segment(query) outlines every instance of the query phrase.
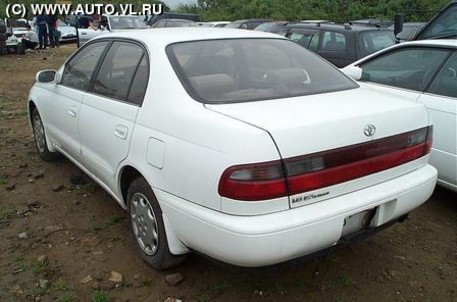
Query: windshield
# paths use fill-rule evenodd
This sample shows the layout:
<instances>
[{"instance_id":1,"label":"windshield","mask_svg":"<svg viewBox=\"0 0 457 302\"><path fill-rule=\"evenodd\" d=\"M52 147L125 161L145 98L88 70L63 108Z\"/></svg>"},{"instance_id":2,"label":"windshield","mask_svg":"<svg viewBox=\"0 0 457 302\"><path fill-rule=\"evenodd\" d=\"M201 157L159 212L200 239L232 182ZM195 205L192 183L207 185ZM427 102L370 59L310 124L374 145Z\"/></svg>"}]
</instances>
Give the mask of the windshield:
<instances>
[{"instance_id":1,"label":"windshield","mask_svg":"<svg viewBox=\"0 0 457 302\"><path fill-rule=\"evenodd\" d=\"M358 87L355 83L340 72L332 65L293 42L289 40L277 39L227 39L178 43L167 46L167 54L184 87L193 98L204 103L224 103L253 101L298 96L350 89Z\"/></svg>"},{"instance_id":2,"label":"windshield","mask_svg":"<svg viewBox=\"0 0 457 302\"><path fill-rule=\"evenodd\" d=\"M109 19L110 28L111 30L122 29L141 29L148 28L143 16L110 16Z\"/></svg>"},{"instance_id":3,"label":"windshield","mask_svg":"<svg viewBox=\"0 0 457 302\"><path fill-rule=\"evenodd\" d=\"M431 24L427 27L421 35L421 39L427 39L437 37L441 37L457 35L457 6L453 6L448 10L441 15Z\"/></svg>"}]
</instances>

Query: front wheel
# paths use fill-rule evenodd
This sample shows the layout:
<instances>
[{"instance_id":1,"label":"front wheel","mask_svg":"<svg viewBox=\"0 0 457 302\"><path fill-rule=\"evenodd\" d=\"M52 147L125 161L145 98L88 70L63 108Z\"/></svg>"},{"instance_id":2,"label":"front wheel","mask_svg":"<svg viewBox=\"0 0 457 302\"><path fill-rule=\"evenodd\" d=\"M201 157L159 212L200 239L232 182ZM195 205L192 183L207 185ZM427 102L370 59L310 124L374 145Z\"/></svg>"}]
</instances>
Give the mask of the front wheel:
<instances>
[{"instance_id":1,"label":"front wheel","mask_svg":"<svg viewBox=\"0 0 457 302\"><path fill-rule=\"evenodd\" d=\"M140 252L141 257L149 264L156 269L165 269L176 265L183 261L185 256L177 256L170 253L168 245L163 221L162 212L151 188L144 178L136 178L129 187L127 195L129 223L132 233L135 239Z\"/></svg>"},{"instance_id":2,"label":"front wheel","mask_svg":"<svg viewBox=\"0 0 457 302\"><path fill-rule=\"evenodd\" d=\"M36 147L41 158L47 161L52 161L58 159L61 155L57 152L51 152L48 148L45 131L44 125L37 109L35 107L32 112L31 119L33 131L34 138Z\"/></svg>"}]
</instances>

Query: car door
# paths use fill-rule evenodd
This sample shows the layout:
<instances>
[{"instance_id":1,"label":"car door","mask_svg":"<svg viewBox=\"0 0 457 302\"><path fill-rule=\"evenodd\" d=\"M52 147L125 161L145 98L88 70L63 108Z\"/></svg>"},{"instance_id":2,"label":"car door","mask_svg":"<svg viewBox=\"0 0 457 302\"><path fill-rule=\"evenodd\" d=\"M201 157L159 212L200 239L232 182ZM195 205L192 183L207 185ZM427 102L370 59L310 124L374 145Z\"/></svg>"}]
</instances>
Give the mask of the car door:
<instances>
[{"instance_id":1,"label":"car door","mask_svg":"<svg viewBox=\"0 0 457 302\"><path fill-rule=\"evenodd\" d=\"M345 35L341 33L332 31L325 31L321 33L321 40L318 48L316 52L322 57L329 61L338 67L343 67L347 65L355 60L355 53L354 49L350 47L351 40Z\"/></svg>"},{"instance_id":2,"label":"car door","mask_svg":"<svg viewBox=\"0 0 457 302\"><path fill-rule=\"evenodd\" d=\"M49 136L53 139L52 143L61 151L73 158L78 158L80 154L80 148L78 128L78 119L82 102L89 89L91 79L99 60L108 44L107 42L92 43L81 49L65 64L63 68L60 82L54 86L54 91L48 96L49 102L48 114L46 114Z\"/></svg>"},{"instance_id":3,"label":"car door","mask_svg":"<svg viewBox=\"0 0 457 302\"><path fill-rule=\"evenodd\" d=\"M91 94L83 101L79 122L79 129L81 140L81 148L82 156L86 166L94 176L113 189L114 185L115 172L120 162L127 157L137 114L141 105L148 78L148 62L146 50L139 44L127 41L114 41L110 46L96 75L91 90Z\"/></svg>"},{"instance_id":4,"label":"car door","mask_svg":"<svg viewBox=\"0 0 457 302\"><path fill-rule=\"evenodd\" d=\"M438 179L442 184L449 185L457 189L457 55L455 52L442 68L426 92L420 96L419 101L425 104L429 112L434 124L434 144L431 152L430 163L438 169L439 173Z\"/></svg>"}]
</instances>

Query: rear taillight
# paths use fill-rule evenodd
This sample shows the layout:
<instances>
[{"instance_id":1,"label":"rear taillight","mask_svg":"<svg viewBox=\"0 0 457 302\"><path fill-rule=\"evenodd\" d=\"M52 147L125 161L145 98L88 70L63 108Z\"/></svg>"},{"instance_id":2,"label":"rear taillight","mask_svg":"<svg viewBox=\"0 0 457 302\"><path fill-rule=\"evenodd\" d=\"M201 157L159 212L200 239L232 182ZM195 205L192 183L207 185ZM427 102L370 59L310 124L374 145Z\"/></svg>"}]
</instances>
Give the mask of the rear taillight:
<instances>
[{"instance_id":1,"label":"rear taillight","mask_svg":"<svg viewBox=\"0 0 457 302\"><path fill-rule=\"evenodd\" d=\"M281 160L263 163L234 166L224 171L219 184L219 193L221 196L237 200L244 200L249 201L264 200L287 196L288 194L287 185Z\"/></svg>"},{"instance_id":2,"label":"rear taillight","mask_svg":"<svg viewBox=\"0 0 457 302\"><path fill-rule=\"evenodd\" d=\"M413 131L369 142L292 158L272 162L234 166L227 169L223 174L219 183L219 192L221 196L237 200L253 201L273 199L301 193L333 185L385 170L408 162L421 157L429 153L432 145L432 126Z\"/></svg>"}]
</instances>

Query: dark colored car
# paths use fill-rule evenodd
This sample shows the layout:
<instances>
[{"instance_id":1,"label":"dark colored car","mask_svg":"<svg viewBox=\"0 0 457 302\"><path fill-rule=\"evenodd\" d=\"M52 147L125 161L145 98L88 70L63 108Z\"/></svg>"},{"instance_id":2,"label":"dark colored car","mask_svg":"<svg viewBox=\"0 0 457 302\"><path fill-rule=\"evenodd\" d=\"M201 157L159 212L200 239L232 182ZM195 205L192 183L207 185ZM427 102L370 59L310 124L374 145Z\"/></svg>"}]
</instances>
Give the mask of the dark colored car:
<instances>
[{"instance_id":1,"label":"dark colored car","mask_svg":"<svg viewBox=\"0 0 457 302\"><path fill-rule=\"evenodd\" d=\"M403 27L402 31L397 34L397 38L399 42L409 41L413 39L413 38L421 29L426 23L424 22L405 22L404 24L403 22ZM394 25L393 25L388 28L394 30Z\"/></svg>"},{"instance_id":2,"label":"dark colored car","mask_svg":"<svg viewBox=\"0 0 457 302\"><path fill-rule=\"evenodd\" d=\"M275 26L269 31L287 37L306 48L318 54L338 67L343 67L367 55L387 47L395 44L395 36L393 30L367 26L353 26L337 24L328 24L318 23L312 24L294 23L281 26Z\"/></svg>"},{"instance_id":3,"label":"dark colored car","mask_svg":"<svg viewBox=\"0 0 457 302\"><path fill-rule=\"evenodd\" d=\"M230 23L225 26L225 28L230 28L245 29L252 30L258 26L259 25L266 22L270 22L273 20L269 19L245 19L241 20L237 20Z\"/></svg>"},{"instance_id":4,"label":"dark colored car","mask_svg":"<svg viewBox=\"0 0 457 302\"><path fill-rule=\"evenodd\" d=\"M393 25L394 23L394 21L393 20L381 19L360 19L356 20L348 21L349 25L360 26L372 26L382 28L387 28Z\"/></svg>"}]
</instances>

